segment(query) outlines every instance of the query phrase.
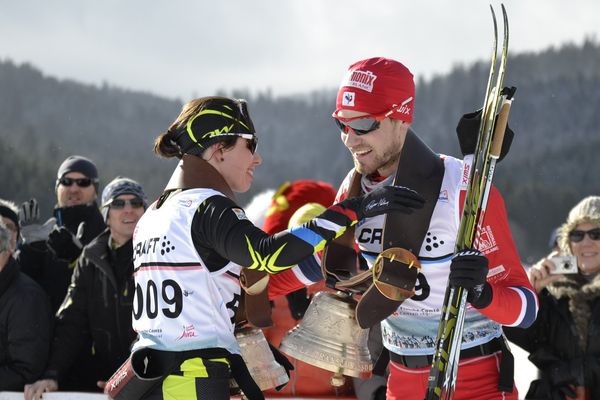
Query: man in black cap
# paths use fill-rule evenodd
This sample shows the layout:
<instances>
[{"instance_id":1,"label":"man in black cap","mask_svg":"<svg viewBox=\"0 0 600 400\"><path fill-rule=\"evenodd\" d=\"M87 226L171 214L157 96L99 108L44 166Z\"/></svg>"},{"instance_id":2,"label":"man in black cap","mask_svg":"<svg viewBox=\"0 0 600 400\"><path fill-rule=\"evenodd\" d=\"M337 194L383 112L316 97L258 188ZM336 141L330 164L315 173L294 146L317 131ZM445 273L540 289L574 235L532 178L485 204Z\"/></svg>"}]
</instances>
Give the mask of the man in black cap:
<instances>
[{"instance_id":1,"label":"man in black cap","mask_svg":"<svg viewBox=\"0 0 600 400\"><path fill-rule=\"evenodd\" d=\"M117 177L106 186L102 193L102 213L108 228L85 246L78 260L66 298L57 315L49 360L41 379L25 387L25 399L39 399L43 392L61 390L95 391L100 389L112 374L128 358L136 333L132 327L132 313L134 292L132 236L136 225L147 206L146 195L138 182L126 177ZM95 352L92 358L83 361L78 355L90 348L93 344Z\"/></svg>"},{"instance_id":2,"label":"man in black cap","mask_svg":"<svg viewBox=\"0 0 600 400\"><path fill-rule=\"evenodd\" d=\"M97 168L90 159L80 156L70 156L59 166L55 188L57 199L57 204L54 210L54 216L41 225L39 218L39 208L36 200L32 199L22 204L19 213L23 242L18 258L25 272L40 284L49 295L53 311L57 311L66 294L75 262L80 254L83 246L88 243L106 228L96 201L97 197L98 177Z\"/></svg>"}]
</instances>

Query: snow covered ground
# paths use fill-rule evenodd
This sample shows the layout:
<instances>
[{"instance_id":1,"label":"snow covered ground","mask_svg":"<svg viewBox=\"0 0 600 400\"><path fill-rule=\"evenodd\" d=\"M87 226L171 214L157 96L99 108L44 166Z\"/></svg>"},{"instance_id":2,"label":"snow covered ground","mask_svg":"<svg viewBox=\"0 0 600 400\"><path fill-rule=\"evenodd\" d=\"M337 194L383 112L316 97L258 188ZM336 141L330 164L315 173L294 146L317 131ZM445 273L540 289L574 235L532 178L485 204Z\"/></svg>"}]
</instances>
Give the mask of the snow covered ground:
<instances>
[{"instance_id":1,"label":"snow covered ground","mask_svg":"<svg viewBox=\"0 0 600 400\"><path fill-rule=\"evenodd\" d=\"M519 398L523 399L527 391L532 380L536 379L538 370L527 358L528 354L523 350L514 344L510 344L510 348L515 358L515 381L519 394Z\"/></svg>"}]
</instances>

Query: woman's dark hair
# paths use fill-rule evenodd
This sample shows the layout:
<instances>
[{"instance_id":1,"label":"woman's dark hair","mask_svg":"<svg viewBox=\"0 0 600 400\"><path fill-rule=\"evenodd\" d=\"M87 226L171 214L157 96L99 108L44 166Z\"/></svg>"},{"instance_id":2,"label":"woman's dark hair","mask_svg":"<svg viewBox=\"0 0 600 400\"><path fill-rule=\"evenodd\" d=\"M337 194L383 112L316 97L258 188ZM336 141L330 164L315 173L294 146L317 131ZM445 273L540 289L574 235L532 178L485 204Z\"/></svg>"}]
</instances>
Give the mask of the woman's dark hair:
<instances>
[{"instance_id":1,"label":"woman's dark hair","mask_svg":"<svg viewBox=\"0 0 600 400\"><path fill-rule=\"evenodd\" d=\"M184 153L188 153L201 156L205 149L218 142L222 142L224 150L233 147L239 136L218 135L219 127L229 123L237 133L254 133L254 128L251 120L247 112L245 101L216 96L210 96L192 100L184 105L179 115L165 133L161 133L154 141L154 152L163 158L182 157ZM207 122L196 122L202 111L215 109L220 116L211 115L204 117ZM213 129L217 126L216 134L201 135L202 132L195 132L196 130ZM193 122L194 132L188 132L188 126ZM226 115L230 120L225 119L222 115ZM188 137L193 135L193 141Z\"/></svg>"}]
</instances>

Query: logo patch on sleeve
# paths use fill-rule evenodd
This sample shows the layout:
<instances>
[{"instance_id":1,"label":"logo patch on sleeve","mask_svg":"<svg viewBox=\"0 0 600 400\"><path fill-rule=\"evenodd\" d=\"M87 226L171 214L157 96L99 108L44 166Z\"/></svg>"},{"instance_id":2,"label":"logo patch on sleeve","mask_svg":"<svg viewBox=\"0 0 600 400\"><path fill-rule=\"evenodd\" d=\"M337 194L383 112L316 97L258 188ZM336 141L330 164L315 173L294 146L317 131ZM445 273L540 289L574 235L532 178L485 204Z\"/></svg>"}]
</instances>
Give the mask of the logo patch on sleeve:
<instances>
[{"instance_id":1,"label":"logo patch on sleeve","mask_svg":"<svg viewBox=\"0 0 600 400\"><path fill-rule=\"evenodd\" d=\"M246 220L248 219L245 213L242 209L238 208L233 208L232 210L236 215L236 217L240 220Z\"/></svg>"}]
</instances>

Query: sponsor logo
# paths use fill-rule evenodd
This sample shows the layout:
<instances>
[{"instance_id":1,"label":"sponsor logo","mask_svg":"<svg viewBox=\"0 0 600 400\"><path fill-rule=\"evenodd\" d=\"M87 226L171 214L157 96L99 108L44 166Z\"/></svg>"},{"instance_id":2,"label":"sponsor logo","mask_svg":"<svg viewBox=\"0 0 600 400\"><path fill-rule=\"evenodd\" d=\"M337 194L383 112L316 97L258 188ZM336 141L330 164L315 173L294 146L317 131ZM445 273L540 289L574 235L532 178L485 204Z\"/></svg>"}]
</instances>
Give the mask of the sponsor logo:
<instances>
[{"instance_id":1,"label":"sponsor logo","mask_svg":"<svg viewBox=\"0 0 600 400\"><path fill-rule=\"evenodd\" d=\"M122 371L121 370L115 379L115 380L111 382L111 385L110 390L113 390L127 377L128 373L127 365Z\"/></svg>"},{"instance_id":2,"label":"sponsor logo","mask_svg":"<svg viewBox=\"0 0 600 400\"><path fill-rule=\"evenodd\" d=\"M214 130L206 133L207 134L202 135L201 139L210 138L221 135L221 134L225 134L230 132L234 126L233 124L229 126L224 126L223 128Z\"/></svg>"},{"instance_id":3,"label":"sponsor logo","mask_svg":"<svg viewBox=\"0 0 600 400\"><path fill-rule=\"evenodd\" d=\"M442 238L436 235L431 232L427 232L424 242L426 251L430 252L434 250L434 249L438 249L447 242Z\"/></svg>"},{"instance_id":4,"label":"sponsor logo","mask_svg":"<svg viewBox=\"0 0 600 400\"><path fill-rule=\"evenodd\" d=\"M158 252L162 255L169 253L175 250L175 246L171 244L170 240L168 240L166 236L161 237L156 237L145 240L134 244L134 250L133 259L134 261L139 257L146 254L154 254Z\"/></svg>"},{"instance_id":5,"label":"sponsor logo","mask_svg":"<svg viewBox=\"0 0 600 400\"><path fill-rule=\"evenodd\" d=\"M248 219L245 213L242 209L238 208L233 208L232 210L235 214L238 219L241 220L246 220Z\"/></svg>"},{"instance_id":6,"label":"sponsor logo","mask_svg":"<svg viewBox=\"0 0 600 400\"><path fill-rule=\"evenodd\" d=\"M190 295L194 294L194 291L192 291L184 290L183 293L185 297L192 296Z\"/></svg>"},{"instance_id":7,"label":"sponsor logo","mask_svg":"<svg viewBox=\"0 0 600 400\"><path fill-rule=\"evenodd\" d=\"M408 98L400 104L400 107L395 110L397 112L402 114L409 115L411 111L411 107L407 105L413 100L413 97L410 97Z\"/></svg>"},{"instance_id":8,"label":"sponsor logo","mask_svg":"<svg viewBox=\"0 0 600 400\"><path fill-rule=\"evenodd\" d=\"M346 76L341 86L346 86L353 87L364 90L370 93L373 92L374 82L378 77L370 71L350 70Z\"/></svg>"},{"instance_id":9,"label":"sponsor logo","mask_svg":"<svg viewBox=\"0 0 600 400\"><path fill-rule=\"evenodd\" d=\"M177 340L180 340L184 338L196 337L197 336L195 330L195 328L193 324L189 324L191 325L184 325L183 327L183 331L181 335Z\"/></svg>"},{"instance_id":10,"label":"sponsor logo","mask_svg":"<svg viewBox=\"0 0 600 400\"><path fill-rule=\"evenodd\" d=\"M490 226L487 225L479 231L477 236L475 240L475 247L481 251L485 255L487 255L498 250L498 247L493 234Z\"/></svg>"},{"instance_id":11,"label":"sponsor logo","mask_svg":"<svg viewBox=\"0 0 600 400\"><path fill-rule=\"evenodd\" d=\"M487 276L488 282L493 283L499 282L500 281L504 279L508 276L508 272L504 265L501 264L497 266L490 269Z\"/></svg>"},{"instance_id":12,"label":"sponsor logo","mask_svg":"<svg viewBox=\"0 0 600 400\"><path fill-rule=\"evenodd\" d=\"M189 208L192 204L192 200L180 199L178 202L178 203L180 206Z\"/></svg>"},{"instance_id":13,"label":"sponsor logo","mask_svg":"<svg viewBox=\"0 0 600 400\"><path fill-rule=\"evenodd\" d=\"M445 189L440 192L438 200L440 201L447 202L448 200L448 191Z\"/></svg>"},{"instance_id":14,"label":"sponsor logo","mask_svg":"<svg viewBox=\"0 0 600 400\"><path fill-rule=\"evenodd\" d=\"M383 229L377 228L373 229L367 228L363 228L365 229L361 229L357 239L359 243L377 243L381 244L383 235Z\"/></svg>"},{"instance_id":15,"label":"sponsor logo","mask_svg":"<svg viewBox=\"0 0 600 400\"><path fill-rule=\"evenodd\" d=\"M469 181L470 173L470 169L471 165L467 163L464 163L463 167L463 171L462 175L461 184L464 186L468 185Z\"/></svg>"},{"instance_id":16,"label":"sponsor logo","mask_svg":"<svg viewBox=\"0 0 600 400\"><path fill-rule=\"evenodd\" d=\"M382 198L378 200L373 200L366 205L365 209L366 213L377 207L385 207L389 205L389 202L386 198Z\"/></svg>"},{"instance_id":17,"label":"sponsor logo","mask_svg":"<svg viewBox=\"0 0 600 400\"><path fill-rule=\"evenodd\" d=\"M353 92L344 92L342 98L342 105L345 106L354 106L355 97L355 93Z\"/></svg>"}]
</instances>

